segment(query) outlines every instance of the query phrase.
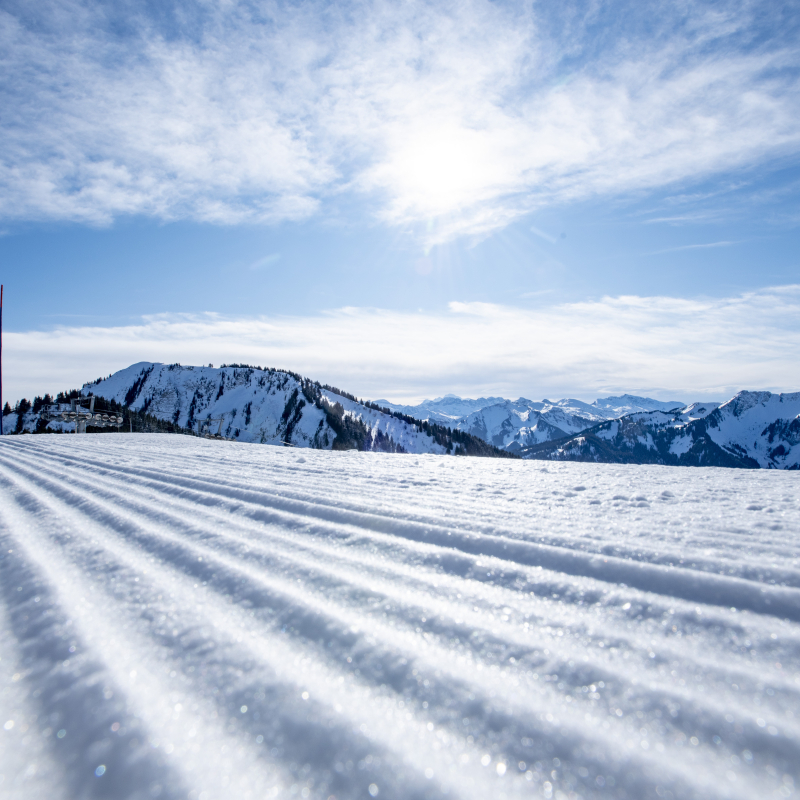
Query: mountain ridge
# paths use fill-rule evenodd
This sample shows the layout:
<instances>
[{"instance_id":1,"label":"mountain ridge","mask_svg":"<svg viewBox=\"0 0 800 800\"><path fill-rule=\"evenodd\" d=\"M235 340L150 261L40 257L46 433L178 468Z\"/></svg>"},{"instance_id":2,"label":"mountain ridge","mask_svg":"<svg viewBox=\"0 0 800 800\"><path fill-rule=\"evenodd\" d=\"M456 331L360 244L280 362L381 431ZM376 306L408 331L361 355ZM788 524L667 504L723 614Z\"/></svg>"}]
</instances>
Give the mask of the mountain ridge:
<instances>
[{"instance_id":1,"label":"mountain ridge","mask_svg":"<svg viewBox=\"0 0 800 800\"><path fill-rule=\"evenodd\" d=\"M512 453L498 449L468 433L417 420L358 399L341 390L312 381L291 371L240 364L224 365L218 368L153 362L138 362L107 377L85 384L79 392L69 393L84 398L92 395L114 405L171 424L176 432L198 433L207 428L225 438L243 442L344 450L353 449L418 454L422 453L513 457ZM7 416L9 433L72 431L75 423L58 419L49 421L43 417L41 397L33 405Z\"/></svg>"},{"instance_id":2,"label":"mountain ridge","mask_svg":"<svg viewBox=\"0 0 800 800\"><path fill-rule=\"evenodd\" d=\"M723 403L664 401L628 394L599 398L590 404L573 398L537 401L488 397L472 399L449 394L413 406L361 400L337 388L315 382L287 370L232 364L219 367L139 362L107 377L86 384L69 396L96 396L116 409L127 408L154 423L140 423L139 430L166 429L197 433L211 421L222 437L247 442L331 449L381 450L389 452L515 456L528 459L800 469L800 394L744 390ZM42 408L50 397L19 406L5 418L6 433L68 431L74 422L43 419Z\"/></svg>"},{"instance_id":3,"label":"mountain ridge","mask_svg":"<svg viewBox=\"0 0 800 800\"><path fill-rule=\"evenodd\" d=\"M725 403L695 404L673 412L654 411L637 413L601 423L571 436L531 446L520 453L524 458L563 461L594 461L600 463L625 463L800 470L800 392L778 394L743 390Z\"/></svg>"},{"instance_id":4,"label":"mountain ridge","mask_svg":"<svg viewBox=\"0 0 800 800\"><path fill-rule=\"evenodd\" d=\"M418 419L429 419L479 437L497 447L516 453L547 441L557 440L579 432L607 419L618 418L626 414L654 410L669 410L687 405L682 401L662 401L629 394L596 399L593 403L570 399L533 401L523 397L514 400L492 397L473 399L450 395L432 400L426 400L415 406L391 404L384 400L379 402L398 409Z\"/></svg>"}]
</instances>

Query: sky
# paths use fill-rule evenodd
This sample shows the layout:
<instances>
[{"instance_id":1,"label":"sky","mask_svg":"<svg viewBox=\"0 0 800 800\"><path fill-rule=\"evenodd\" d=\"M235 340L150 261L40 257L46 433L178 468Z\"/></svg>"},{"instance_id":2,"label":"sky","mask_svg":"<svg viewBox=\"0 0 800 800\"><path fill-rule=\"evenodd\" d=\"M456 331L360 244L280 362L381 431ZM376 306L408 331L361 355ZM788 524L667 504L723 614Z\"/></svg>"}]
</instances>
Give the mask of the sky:
<instances>
[{"instance_id":1,"label":"sky","mask_svg":"<svg viewBox=\"0 0 800 800\"><path fill-rule=\"evenodd\" d=\"M3 357L4 400L71 388L144 359L187 364L243 362L291 369L361 396L409 402L444 394L592 399L625 391L665 399L726 399L741 389L800 391L800 16L794 3L760 2L407 3L95 2L4 0L0 12L0 279L5 286Z\"/></svg>"}]
</instances>

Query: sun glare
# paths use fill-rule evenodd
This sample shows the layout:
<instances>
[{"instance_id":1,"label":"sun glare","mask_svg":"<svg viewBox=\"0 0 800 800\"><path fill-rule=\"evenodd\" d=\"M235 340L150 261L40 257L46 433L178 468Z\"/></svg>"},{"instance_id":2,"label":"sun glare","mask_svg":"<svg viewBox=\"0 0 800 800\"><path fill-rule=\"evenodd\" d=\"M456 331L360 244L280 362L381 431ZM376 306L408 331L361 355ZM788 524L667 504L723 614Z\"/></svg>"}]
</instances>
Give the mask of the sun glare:
<instances>
[{"instance_id":1,"label":"sun glare","mask_svg":"<svg viewBox=\"0 0 800 800\"><path fill-rule=\"evenodd\" d=\"M396 138L384 163L376 169L373 178L375 184L389 188L395 194L394 209L395 214L433 217L455 212L493 193L504 180L507 173L502 153L494 146L494 138L488 132L432 120Z\"/></svg>"}]
</instances>

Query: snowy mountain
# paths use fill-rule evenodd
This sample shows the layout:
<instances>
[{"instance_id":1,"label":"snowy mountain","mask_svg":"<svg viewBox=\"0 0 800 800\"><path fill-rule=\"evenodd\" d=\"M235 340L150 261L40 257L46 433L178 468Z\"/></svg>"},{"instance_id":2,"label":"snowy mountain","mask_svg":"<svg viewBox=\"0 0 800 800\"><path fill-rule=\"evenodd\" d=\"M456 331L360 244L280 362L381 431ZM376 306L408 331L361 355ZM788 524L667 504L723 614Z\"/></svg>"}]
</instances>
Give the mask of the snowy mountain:
<instances>
[{"instance_id":1,"label":"snowy mountain","mask_svg":"<svg viewBox=\"0 0 800 800\"><path fill-rule=\"evenodd\" d=\"M499 403L508 402L503 398L495 397L472 399L464 399L452 394L448 394L442 397L431 400L425 400L417 405L410 405L394 404L384 399L374 401L378 405L408 415L420 420L429 420L444 424L448 424L461 419L480 409Z\"/></svg>"},{"instance_id":2,"label":"snowy mountain","mask_svg":"<svg viewBox=\"0 0 800 800\"><path fill-rule=\"evenodd\" d=\"M533 401L522 397L515 400L494 397L473 399L465 399L452 395L425 401L417 405L396 405L384 400L377 401L379 405L383 405L418 419L431 420L474 435L495 446L516 453L525 448L561 438L587 429L600 422L636 412L647 412L655 410L670 410L685 406L681 401L662 401L625 394L621 396L597 399L591 404L575 399Z\"/></svg>"},{"instance_id":3,"label":"snowy mountain","mask_svg":"<svg viewBox=\"0 0 800 800\"><path fill-rule=\"evenodd\" d=\"M235 365L218 368L140 362L103 379L84 385L81 393L84 398L92 395L114 404L154 418L190 432L199 432L201 427L222 437L245 442L287 445L320 449L354 449L393 452L500 456L508 455L465 433L414 419L361 401L339 390L324 386L287 371ZM9 432L43 432L49 424L35 406L23 412L21 422L17 413L8 414L3 423ZM50 430L73 431L74 422L49 422Z\"/></svg>"},{"instance_id":4,"label":"snowy mountain","mask_svg":"<svg viewBox=\"0 0 800 800\"><path fill-rule=\"evenodd\" d=\"M515 452L532 445L561 438L571 433L580 431L595 424L604 417L586 417L571 413L571 409L566 409L544 403L536 403L521 398L516 401L504 401L478 410L464 418L454 422L453 427L479 437L496 446Z\"/></svg>"},{"instance_id":5,"label":"snowy mountain","mask_svg":"<svg viewBox=\"0 0 800 800\"><path fill-rule=\"evenodd\" d=\"M680 411L681 416L688 422L697 419L701 419L707 416L713 411L721 405L721 403L713 402L707 403L696 402L691 404Z\"/></svg>"},{"instance_id":6,"label":"snowy mountain","mask_svg":"<svg viewBox=\"0 0 800 800\"><path fill-rule=\"evenodd\" d=\"M417 427L397 418L366 407L342 394L321 388L316 402L311 402L305 382L297 375L284 371L231 366L221 368L139 363L117 373L99 383L85 385L84 394L92 393L136 409L141 409L161 419L169 418L183 427L194 431L202 420L222 418L222 435L242 441L331 449L338 438L344 449L354 437L346 435L348 422L355 427L366 426L374 449L392 449L390 442L410 453L444 453L445 449ZM381 447L381 439L388 445Z\"/></svg>"},{"instance_id":7,"label":"snowy mountain","mask_svg":"<svg viewBox=\"0 0 800 800\"><path fill-rule=\"evenodd\" d=\"M674 409L684 407L685 403L681 401L662 401L626 394L621 396L613 396L596 400L592 405L600 413L605 412L616 418L631 413L651 411L670 411Z\"/></svg>"},{"instance_id":8,"label":"snowy mountain","mask_svg":"<svg viewBox=\"0 0 800 800\"><path fill-rule=\"evenodd\" d=\"M800 470L800 393L781 394L743 391L724 404L698 403L676 411L639 412L602 423L560 441L534 445L522 452L524 457L556 460L759 468Z\"/></svg>"},{"instance_id":9,"label":"snowy mountain","mask_svg":"<svg viewBox=\"0 0 800 800\"><path fill-rule=\"evenodd\" d=\"M725 404L712 402L687 405L624 394L588 402L572 399L533 401L521 397L514 401L494 397L472 400L449 395L413 406L362 401L334 387L323 386L291 372L240 365L198 367L141 362L100 380L84 385L81 397L94 396L112 411L124 408L137 412L141 431L170 428L196 433L201 428L241 442L280 444L319 449L353 449L436 454L515 455L534 459L800 469L800 393L777 395L766 392L741 392ZM41 408L50 400L38 398L4 417L5 433L72 431L75 423L43 419Z\"/></svg>"}]
</instances>

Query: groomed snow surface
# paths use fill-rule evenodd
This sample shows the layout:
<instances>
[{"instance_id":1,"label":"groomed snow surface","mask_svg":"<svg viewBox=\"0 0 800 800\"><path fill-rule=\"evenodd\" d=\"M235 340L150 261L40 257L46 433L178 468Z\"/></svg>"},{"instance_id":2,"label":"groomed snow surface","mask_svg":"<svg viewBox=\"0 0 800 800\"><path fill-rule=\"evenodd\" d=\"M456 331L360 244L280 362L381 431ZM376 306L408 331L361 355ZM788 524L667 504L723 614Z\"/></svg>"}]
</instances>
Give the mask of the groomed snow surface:
<instances>
[{"instance_id":1,"label":"groomed snow surface","mask_svg":"<svg viewBox=\"0 0 800 800\"><path fill-rule=\"evenodd\" d=\"M4 798L187 798L371 798L758 798L794 796L800 773L800 474L788 472L535 462L285 449L163 435L12 436L0 442L0 794Z\"/></svg>"}]
</instances>

